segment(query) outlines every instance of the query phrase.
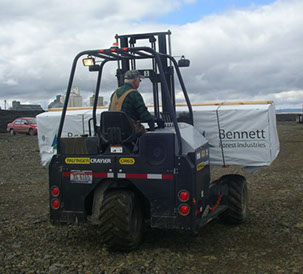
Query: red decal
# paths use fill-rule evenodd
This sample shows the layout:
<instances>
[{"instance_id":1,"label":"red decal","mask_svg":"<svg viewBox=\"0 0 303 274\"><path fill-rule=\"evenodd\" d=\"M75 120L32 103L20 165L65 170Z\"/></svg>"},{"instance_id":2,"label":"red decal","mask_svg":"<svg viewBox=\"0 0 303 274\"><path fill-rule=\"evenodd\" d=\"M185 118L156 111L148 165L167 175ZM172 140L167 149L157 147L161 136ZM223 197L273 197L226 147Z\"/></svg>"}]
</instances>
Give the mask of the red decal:
<instances>
[{"instance_id":1,"label":"red decal","mask_svg":"<svg viewBox=\"0 0 303 274\"><path fill-rule=\"evenodd\" d=\"M107 178L107 173L102 173L94 172L93 175L94 178Z\"/></svg>"},{"instance_id":2,"label":"red decal","mask_svg":"<svg viewBox=\"0 0 303 274\"><path fill-rule=\"evenodd\" d=\"M216 203L213 207L209 207L209 210L213 211L218 208L218 207L220 204L221 200L223 196L223 193L222 195L219 191L218 196L219 194L218 199Z\"/></svg>"},{"instance_id":3,"label":"red decal","mask_svg":"<svg viewBox=\"0 0 303 274\"><path fill-rule=\"evenodd\" d=\"M134 179L161 179L159 178L151 178L153 174L149 174L150 177L148 177L148 174L132 174L126 173L125 176L125 178ZM171 174L163 174L162 177L163 180L171 180L173 179L173 175Z\"/></svg>"},{"instance_id":4,"label":"red decal","mask_svg":"<svg viewBox=\"0 0 303 274\"><path fill-rule=\"evenodd\" d=\"M70 177L70 172L64 172L62 173L63 177Z\"/></svg>"},{"instance_id":5,"label":"red decal","mask_svg":"<svg viewBox=\"0 0 303 274\"><path fill-rule=\"evenodd\" d=\"M173 175L171 174L163 174L162 177L162 179L172 180L173 179Z\"/></svg>"},{"instance_id":6,"label":"red decal","mask_svg":"<svg viewBox=\"0 0 303 274\"><path fill-rule=\"evenodd\" d=\"M141 179L147 179L147 174L128 174L124 175L127 176L125 178Z\"/></svg>"}]
</instances>

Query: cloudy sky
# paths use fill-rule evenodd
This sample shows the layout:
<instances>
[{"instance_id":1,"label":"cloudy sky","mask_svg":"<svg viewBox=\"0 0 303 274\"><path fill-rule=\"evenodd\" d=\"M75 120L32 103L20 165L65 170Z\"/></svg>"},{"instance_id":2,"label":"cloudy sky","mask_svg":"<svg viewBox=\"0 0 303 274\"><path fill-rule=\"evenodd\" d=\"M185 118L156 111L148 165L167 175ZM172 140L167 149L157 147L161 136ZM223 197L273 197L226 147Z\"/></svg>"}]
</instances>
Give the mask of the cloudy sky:
<instances>
[{"instance_id":1,"label":"cloudy sky","mask_svg":"<svg viewBox=\"0 0 303 274\"><path fill-rule=\"evenodd\" d=\"M41 104L44 109L57 95L65 92L73 58L78 52L88 49L109 48L113 43L115 34L141 33L172 30L172 52L174 56L184 55L191 60L191 67L182 69L186 85L192 102L204 102L246 100L274 100L277 108L302 108L303 98L303 0L256 1L242 0L155 0L151 1L131 0L75 0L71 1L51 0L0 0L0 105L3 109L5 99L11 107L12 100L18 100L22 103ZM80 87L82 95L86 101L94 88L93 74L84 73L83 68L79 68L75 85ZM105 78L102 94L107 101L116 84L113 68L109 68ZM151 103L148 88L142 86L145 103Z\"/></svg>"}]
</instances>

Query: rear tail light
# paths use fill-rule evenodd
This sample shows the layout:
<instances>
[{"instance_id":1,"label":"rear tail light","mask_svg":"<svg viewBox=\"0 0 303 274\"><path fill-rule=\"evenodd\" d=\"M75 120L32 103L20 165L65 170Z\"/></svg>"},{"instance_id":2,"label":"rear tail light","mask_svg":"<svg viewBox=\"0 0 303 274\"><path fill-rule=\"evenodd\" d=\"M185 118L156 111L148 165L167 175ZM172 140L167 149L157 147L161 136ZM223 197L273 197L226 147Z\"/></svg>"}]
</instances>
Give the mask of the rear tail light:
<instances>
[{"instance_id":1,"label":"rear tail light","mask_svg":"<svg viewBox=\"0 0 303 274\"><path fill-rule=\"evenodd\" d=\"M190 197L189 192L185 190L181 190L178 194L178 197L180 201L184 202L188 201Z\"/></svg>"},{"instance_id":2,"label":"rear tail light","mask_svg":"<svg viewBox=\"0 0 303 274\"><path fill-rule=\"evenodd\" d=\"M60 189L56 186L52 186L51 191L51 196L56 197L58 197L60 194ZM56 198L54 199L52 199L51 204L52 208L54 209L58 209L60 206L60 200Z\"/></svg>"},{"instance_id":3,"label":"rear tail light","mask_svg":"<svg viewBox=\"0 0 303 274\"><path fill-rule=\"evenodd\" d=\"M57 186L53 186L51 189L52 196L56 197L59 196L60 192L59 188Z\"/></svg>"},{"instance_id":4,"label":"rear tail light","mask_svg":"<svg viewBox=\"0 0 303 274\"><path fill-rule=\"evenodd\" d=\"M179 213L183 216L187 216L190 212L190 207L186 204L181 204L179 207Z\"/></svg>"},{"instance_id":5,"label":"rear tail light","mask_svg":"<svg viewBox=\"0 0 303 274\"><path fill-rule=\"evenodd\" d=\"M58 199L53 199L51 204L53 209L58 209L60 207L60 203Z\"/></svg>"}]
</instances>

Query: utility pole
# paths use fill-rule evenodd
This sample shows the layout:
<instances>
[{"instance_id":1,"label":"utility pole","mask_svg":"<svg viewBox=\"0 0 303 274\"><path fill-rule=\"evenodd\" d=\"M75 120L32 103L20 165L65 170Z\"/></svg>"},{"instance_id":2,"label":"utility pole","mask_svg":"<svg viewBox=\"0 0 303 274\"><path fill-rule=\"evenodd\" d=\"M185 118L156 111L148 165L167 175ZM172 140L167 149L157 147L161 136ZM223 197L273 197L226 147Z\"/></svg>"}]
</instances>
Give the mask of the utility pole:
<instances>
[{"instance_id":1,"label":"utility pole","mask_svg":"<svg viewBox=\"0 0 303 274\"><path fill-rule=\"evenodd\" d=\"M4 109L6 110L7 105L7 101L5 99L4 101Z\"/></svg>"}]
</instances>

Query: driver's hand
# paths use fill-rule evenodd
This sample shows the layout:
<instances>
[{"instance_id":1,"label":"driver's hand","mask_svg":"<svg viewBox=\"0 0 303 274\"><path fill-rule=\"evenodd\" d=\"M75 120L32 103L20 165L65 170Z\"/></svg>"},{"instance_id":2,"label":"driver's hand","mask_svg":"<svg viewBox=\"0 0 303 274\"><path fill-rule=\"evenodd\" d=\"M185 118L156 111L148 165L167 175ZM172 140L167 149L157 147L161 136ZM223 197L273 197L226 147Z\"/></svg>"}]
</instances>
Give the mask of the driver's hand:
<instances>
[{"instance_id":1,"label":"driver's hand","mask_svg":"<svg viewBox=\"0 0 303 274\"><path fill-rule=\"evenodd\" d=\"M155 129L155 125L153 120L152 120L148 122L149 128L150 131L154 131Z\"/></svg>"},{"instance_id":2,"label":"driver's hand","mask_svg":"<svg viewBox=\"0 0 303 274\"><path fill-rule=\"evenodd\" d=\"M165 124L163 120L161 119L157 119L157 121L156 121L159 128L164 128L165 126Z\"/></svg>"}]
</instances>

